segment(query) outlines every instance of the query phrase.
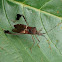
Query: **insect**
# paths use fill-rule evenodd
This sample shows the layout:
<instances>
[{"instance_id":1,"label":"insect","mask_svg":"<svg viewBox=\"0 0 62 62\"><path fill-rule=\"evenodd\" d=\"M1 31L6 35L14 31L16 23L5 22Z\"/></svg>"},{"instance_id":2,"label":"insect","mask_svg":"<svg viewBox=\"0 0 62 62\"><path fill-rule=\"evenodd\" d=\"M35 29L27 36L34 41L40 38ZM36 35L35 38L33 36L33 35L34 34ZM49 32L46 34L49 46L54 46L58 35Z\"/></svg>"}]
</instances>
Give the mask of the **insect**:
<instances>
[{"instance_id":1,"label":"insect","mask_svg":"<svg viewBox=\"0 0 62 62\"><path fill-rule=\"evenodd\" d=\"M14 29L11 30L16 33L12 33L8 30L4 30L4 33L15 35L28 34L30 34L32 37L34 43L33 44L31 48L29 49L31 50L35 43L34 39L32 35L35 35L36 39L40 42L40 41L37 37L36 35L43 36L47 39L47 38L43 35L47 33L43 33L39 32L42 30L37 31L36 27L32 27L28 26L28 24L25 17L24 16L24 15L17 14L16 20L19 20L21 16L23 17L27 25L22 24L18 24L14 25ZM55 25L54 29L56 27ZM52 30L51 28L50 32ZM39 45L38 44L38 46L39 46Z\"/></svg>"}]
</instances>

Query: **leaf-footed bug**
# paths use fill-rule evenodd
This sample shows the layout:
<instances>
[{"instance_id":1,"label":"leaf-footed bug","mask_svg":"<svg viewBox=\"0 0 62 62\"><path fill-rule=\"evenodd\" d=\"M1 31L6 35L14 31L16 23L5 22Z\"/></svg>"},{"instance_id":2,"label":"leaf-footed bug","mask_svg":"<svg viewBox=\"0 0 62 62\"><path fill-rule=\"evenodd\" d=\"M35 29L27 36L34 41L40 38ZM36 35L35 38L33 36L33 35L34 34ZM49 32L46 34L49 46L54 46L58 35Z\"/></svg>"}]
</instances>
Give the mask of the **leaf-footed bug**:
<instances>
[{"instance_id":1,"label":"leaf-footed bug","mask_svg":"<svg viewBox=\"0 0 62 62\"><path fill-rule=\"evenodd\" d=\"M37 37L36 35L44 36L46 38L47 42L49 40L43 35L47 33L40 33L41 30L37 31L36 27L32 27L28 26L28 24L25 17L24 16L24 15L17 14L16 20L19 20L21 16L23 17L27 25L22 24L18 24L14 25L14 29L11 30L16 33L12 33L8 30L4 30L5 33L15 35L27 34L31 34L33 41L34 42L30 49L31 50L35 43L34 39L32 35L35 35L36 39L40 42L40 41ZM53 29L49 30L48 32L52 30ZM57 25L54 27L53 27L54 29ZM39 46L38 43L37 45ZM59 24L61 24L60 22Z\"/></svg>"}]
</instances>

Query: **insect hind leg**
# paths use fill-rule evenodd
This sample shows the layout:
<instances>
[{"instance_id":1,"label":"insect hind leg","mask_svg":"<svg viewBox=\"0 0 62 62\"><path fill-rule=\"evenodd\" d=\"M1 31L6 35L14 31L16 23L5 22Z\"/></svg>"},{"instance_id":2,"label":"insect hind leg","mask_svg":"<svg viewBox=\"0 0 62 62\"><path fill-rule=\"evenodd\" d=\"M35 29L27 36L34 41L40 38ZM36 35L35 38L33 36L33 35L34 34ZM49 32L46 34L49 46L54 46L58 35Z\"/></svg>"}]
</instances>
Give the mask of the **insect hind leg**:
<instances>
[{"instance_id":1,"label":"insect hind leg","mask_svg":"<svg viewBox=\"0 0 62 62\"><path fill-rule=\"evenodd\" d=\"M22 35L19 33L12 33L8 30L4 30L4 33L15 35Z\"/></svg>"},{"instance_id":2,"label":"insect hind leg","mask_svg":"<svg viewBox=\"0 0 62 62\"><path fill-rule=\"evenodd\" d=\"M22 15L27 25L28 27L28 24L24 15Z\"/></svg>"},{"instance_id":3,"label":"insect hind leg","mask_svg":"<svg viewBox=\"0 0 62 62\"><path fill-rule=\"evenodd\" d=\"M28 24L24 15L18 14L17 15L16 20L19 20L21 17L21 15L24 19L28 27Z\"/></svg>"}]
</instances>

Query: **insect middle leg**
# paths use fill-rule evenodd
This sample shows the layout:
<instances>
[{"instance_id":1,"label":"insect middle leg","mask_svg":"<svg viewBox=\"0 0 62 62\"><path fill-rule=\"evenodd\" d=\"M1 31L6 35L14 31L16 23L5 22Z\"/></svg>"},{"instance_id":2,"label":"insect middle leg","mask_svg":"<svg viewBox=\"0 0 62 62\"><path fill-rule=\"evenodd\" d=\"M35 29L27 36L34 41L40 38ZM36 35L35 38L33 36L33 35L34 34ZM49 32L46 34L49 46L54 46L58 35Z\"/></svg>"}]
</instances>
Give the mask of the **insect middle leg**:
<instances>
[{"instance_id":1,"label":"insect middle leg","mask_svg":"<svg viewBox=\"0 0 62 62\"><path fill-rule=\"evenodd\" d=\"M33 44L30 49L32 53L32 47L34 46L35 42L33 36L34 35L31 35L34 43Z\"/></svg>"}]
</instances>

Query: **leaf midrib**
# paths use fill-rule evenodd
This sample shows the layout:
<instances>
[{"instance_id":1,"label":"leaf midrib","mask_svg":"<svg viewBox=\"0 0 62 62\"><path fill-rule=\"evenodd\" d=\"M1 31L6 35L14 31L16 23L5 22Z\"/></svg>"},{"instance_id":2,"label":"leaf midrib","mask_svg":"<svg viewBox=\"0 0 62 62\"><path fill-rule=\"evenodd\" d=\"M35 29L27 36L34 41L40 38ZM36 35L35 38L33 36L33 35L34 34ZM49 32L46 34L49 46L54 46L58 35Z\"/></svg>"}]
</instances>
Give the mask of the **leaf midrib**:
<instances>
[{"instance_id":1,"label":"leaf midrib","mask_svg":"<svg viewBox=\"0 0 62 62\"><path fill-rule=\"evenodd\" d=\"M53 16L59 18L61 21L62 19L62 17L59 17L53 14L49 13L45 11L43 11L39 9L32 7L21 2L14 1L12 0L7 0L13 3L20 4L21 6L21 3L24 7L28 7L40 12L47 14L51 16Z\"/></svg>"}]
</instances>

